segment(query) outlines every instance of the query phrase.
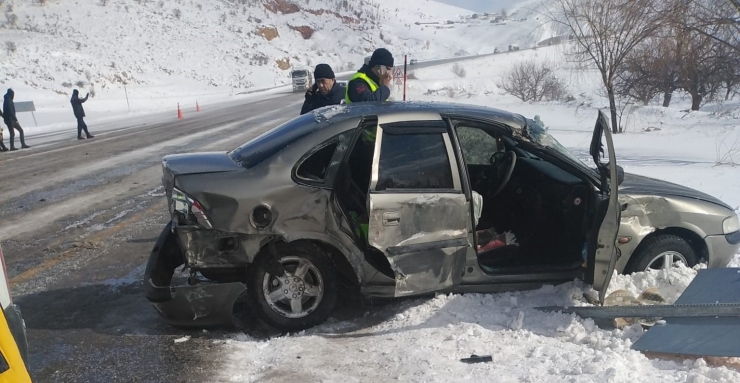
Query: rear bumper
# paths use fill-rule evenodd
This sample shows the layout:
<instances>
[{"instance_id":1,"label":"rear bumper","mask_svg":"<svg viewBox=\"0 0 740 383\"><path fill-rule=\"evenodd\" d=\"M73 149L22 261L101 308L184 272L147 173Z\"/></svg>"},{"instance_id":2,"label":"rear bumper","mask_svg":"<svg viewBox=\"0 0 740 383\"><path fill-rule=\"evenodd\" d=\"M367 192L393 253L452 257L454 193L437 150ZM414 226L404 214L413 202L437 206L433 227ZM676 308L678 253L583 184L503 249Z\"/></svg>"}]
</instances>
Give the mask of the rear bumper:
<instances>
[{"instance_id":1,"label":"rear bumper","mask_svg":"<svg viewBox=\"0 0 740 383\"><path fill-rule=\"evenodd\" d=\"M734 258L740 248L740 233L734 233L726 235L717 235L707 236L705 240L708 250L708 268L726 267L729 262Z\"/></svg>"},{"instance_id":2,"label":"rear bumper","mask_svg":"<svg viewBox=\"0 0 740 383\"><path fill-rule=\"evenodd\" d=\"M234 326L233 315L233 307L238 297L246 290L246 286L240 282L217 284L204 283L193 286L186 285L176 286L170 286L175 269L184 263L184 259L175 235L172 231L172 226L170 222L162 231L150 255L144 275L144 292L146 297L163 318L171 325L181 327L193 327Z\"/></svg>"},{"instance_id":3,"label":"rear bumper","mask_svg":"<svg viewBox=\"0 0 740 383\"><path fill-rule=\"evenodd\" d=\"M224 284L206 284L194 286L160 287L149 285L149 289L156 300L152 300L147 293L147 297L163 319L170 325L178 327L195 327L199 328L210 327L234 327L233 307L237 299L246 289L244 284L236 282Z\"/></svg>"}]
</instances>

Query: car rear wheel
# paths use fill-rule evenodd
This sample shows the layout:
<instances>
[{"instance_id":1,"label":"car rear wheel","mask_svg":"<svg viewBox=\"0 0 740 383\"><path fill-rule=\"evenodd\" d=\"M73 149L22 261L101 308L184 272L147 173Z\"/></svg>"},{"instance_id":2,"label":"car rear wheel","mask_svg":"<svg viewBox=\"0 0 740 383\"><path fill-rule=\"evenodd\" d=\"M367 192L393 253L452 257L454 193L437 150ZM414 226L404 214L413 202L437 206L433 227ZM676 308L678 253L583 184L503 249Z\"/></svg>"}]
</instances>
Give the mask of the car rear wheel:
<instances>
[{"instance_id":1,"label":"car rear wheel","mask_svg":"<svg viewBox=\"0 0 740 383\"><path fill-rule=\"evenodd\" d=\"M337 299L336 275L328 256L321 248L310 243L292 244L276 244L277 260L286 272L281 277L268 265L273 255L268 252L264 252L258 256L249 271L248 280L248 295L251 306L259 317L270 325L283 331L300 331L322 323L327 319L335 306Z\"/></svg>"},{"instance_id":2,"label":"car rear wheel","mask_svg":"<svg viewBox=\"0 0 740 383\"><path fill-rule=\"evenodd\" d=\"M680 262L689 267L695 266L698 262L695 251L686 240L676 235L662 234L646 239L633 254L625 270L628 273L651 270L649 269L667 269L673 267L676 262Z\"/></svg>"}]
</instances>

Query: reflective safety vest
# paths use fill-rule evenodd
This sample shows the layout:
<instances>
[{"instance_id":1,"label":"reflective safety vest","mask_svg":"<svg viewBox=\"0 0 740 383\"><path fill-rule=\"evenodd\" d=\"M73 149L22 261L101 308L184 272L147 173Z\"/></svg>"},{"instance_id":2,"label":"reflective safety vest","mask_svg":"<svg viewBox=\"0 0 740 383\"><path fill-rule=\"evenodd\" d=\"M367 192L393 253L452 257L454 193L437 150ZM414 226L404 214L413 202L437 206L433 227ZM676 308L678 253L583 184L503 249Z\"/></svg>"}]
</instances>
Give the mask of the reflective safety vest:
<instances>
[{"instance_id":1,"label":"reflective safety vest","mask_svg":"<svg viewBox=\"0 0 740 383\"><path fill-rule=\"evenodd\" d=\"M349 82L350 82L356 79L361 79L365 81L369 85L370 89L373 93L376 92L379 87L371 78L364 73L358 72L353 76L352 76L348 82L345 94L345 103L347 104L352 103L349 96Z\"/></svg>"}]
</instances>

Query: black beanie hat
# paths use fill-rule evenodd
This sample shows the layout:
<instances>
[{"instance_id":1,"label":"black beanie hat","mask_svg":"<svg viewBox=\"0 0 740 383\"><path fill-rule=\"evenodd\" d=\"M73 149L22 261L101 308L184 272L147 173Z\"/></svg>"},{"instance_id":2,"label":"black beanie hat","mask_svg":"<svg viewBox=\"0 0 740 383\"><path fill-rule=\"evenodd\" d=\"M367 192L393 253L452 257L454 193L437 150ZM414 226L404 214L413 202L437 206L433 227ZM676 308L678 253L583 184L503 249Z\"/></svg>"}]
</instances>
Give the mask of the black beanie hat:
<instances>
[{"instance_id":1,"label":"black beanie hat","mask_svg":"<svg viewBox=\"0 0 740 383\"><path fill-rule=\"evenodd\" d=\"M369 65L370 67L374 67L378 65L389 67L394 67L394 59L391 53L387 49L383 48L377 48L373 53L370 60Z\"/></svg>"},{"instance_id":2,"label":"black beanie hat","mask_svg":"<svg viewBox=\"0 0 740 383\"><path fill-rule=\"evenodd\" d=\"M318 64L315 69L314 72L314 76L315 80L322 79L322 78L329 79L334 79L335 75L331 67L327 64Z\"/></svg>"}]
</instances>

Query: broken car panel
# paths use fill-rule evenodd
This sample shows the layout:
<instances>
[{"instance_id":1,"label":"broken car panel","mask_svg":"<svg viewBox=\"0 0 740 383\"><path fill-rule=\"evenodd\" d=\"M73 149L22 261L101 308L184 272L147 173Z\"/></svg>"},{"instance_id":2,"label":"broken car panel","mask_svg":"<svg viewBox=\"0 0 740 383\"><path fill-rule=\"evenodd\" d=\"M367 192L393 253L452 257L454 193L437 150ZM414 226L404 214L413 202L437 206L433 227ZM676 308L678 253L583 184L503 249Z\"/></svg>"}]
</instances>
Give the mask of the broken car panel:
<instances>
[{"instance_id":1,"label":"broken car panel","mask_svg":"<svg viewBox=\"0 0 740 383\"><path fill-rule=\"evenodd\" d=\"M230 152L180 154L163 158L163 181L172 218L152 252L145 276L146 295L170 324L199 326L226 323L239 294L246 294L248 308L269 324L288 331L304 329L327 319L340 292L355 290L366 296L391 297L410 296L439 291L486 292L528 288L582 278L604 292L613 271L628 272L665 253L681 254L690 265L693 251L712 266L724 266L739 246L737 216L731 209L711 201L659 196L661 181L654 180L653 195L630 194L625 180L631 180L617 165L607 120L599 113L591 153L597 169L586 166L533 121L502 110L453 104L408 102L326 107L295 118ZM648 198L667 198L672 212L660 213L640 208Z\"/></svg>"}]
</instances>

